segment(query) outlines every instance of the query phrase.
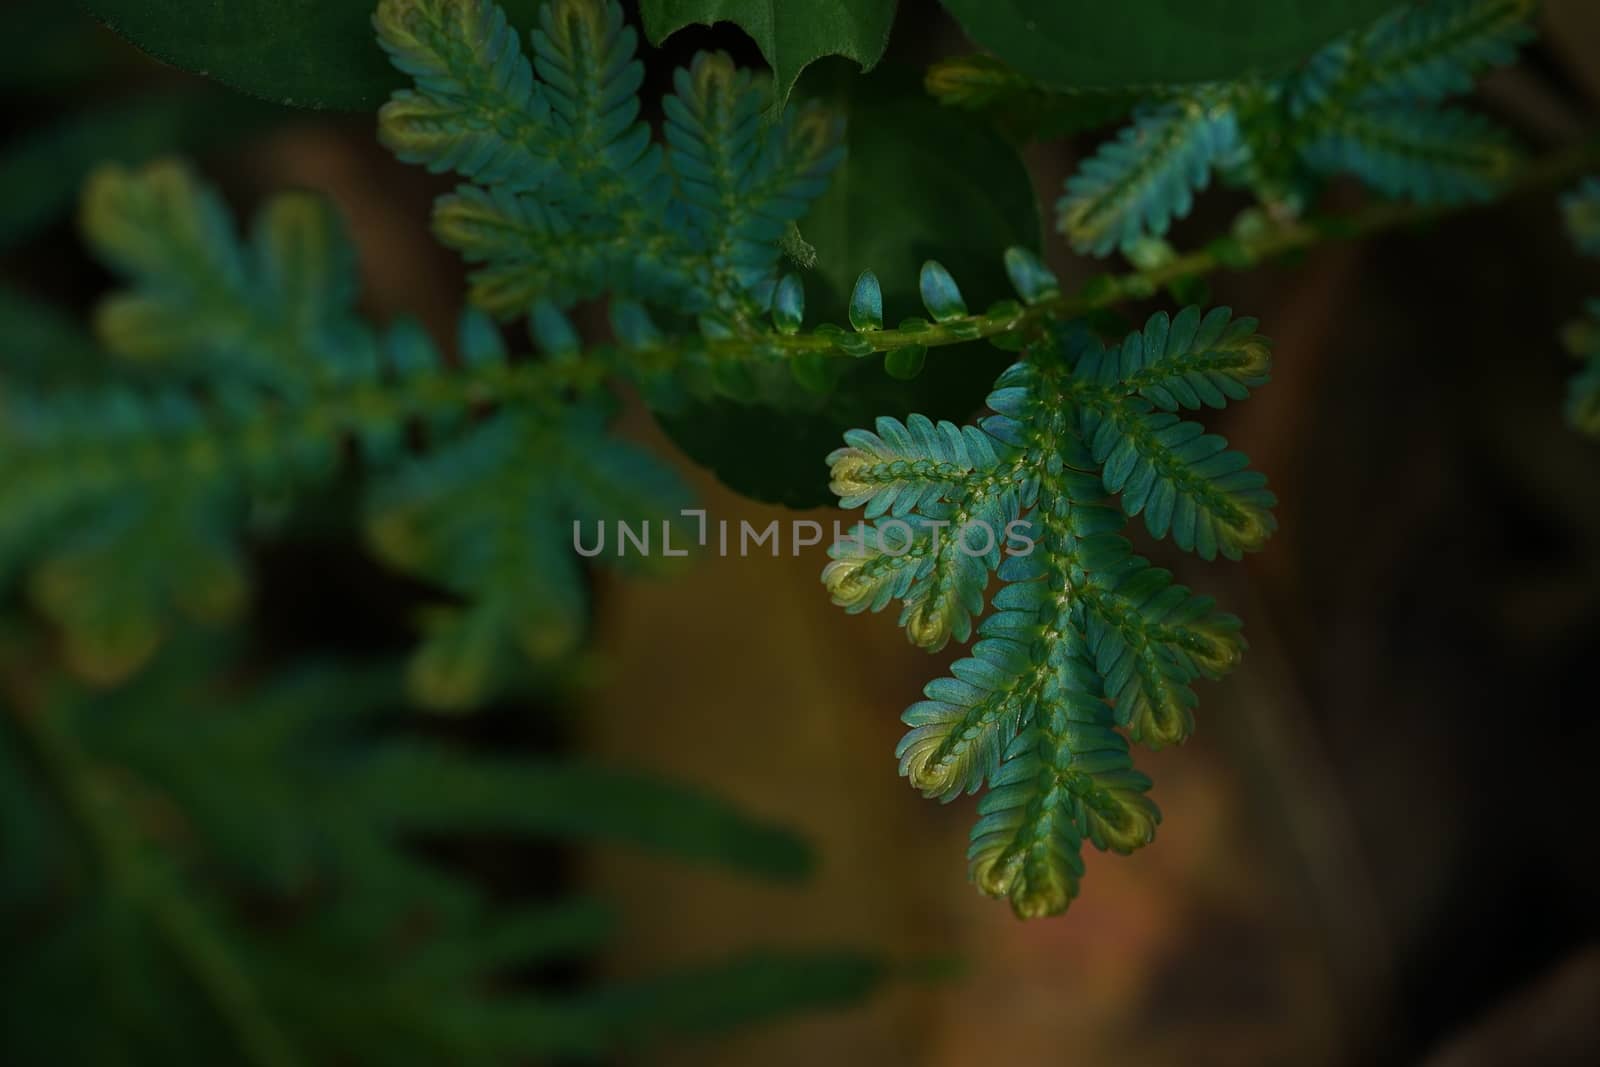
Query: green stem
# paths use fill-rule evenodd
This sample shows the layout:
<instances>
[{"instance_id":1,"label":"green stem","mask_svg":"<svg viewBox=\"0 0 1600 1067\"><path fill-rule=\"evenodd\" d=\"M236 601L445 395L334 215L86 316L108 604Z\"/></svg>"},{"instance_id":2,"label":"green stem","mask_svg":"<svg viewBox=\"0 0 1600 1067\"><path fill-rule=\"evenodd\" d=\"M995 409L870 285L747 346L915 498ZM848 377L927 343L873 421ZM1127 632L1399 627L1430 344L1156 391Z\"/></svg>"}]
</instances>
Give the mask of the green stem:
<instances>
[{"instance_id":1,"label":"green stem","mask_svg":"<svg viewBox=\"0 0 1600 1067\"><path fill-rule=\"evenodd\" d=\"M1069 318L1155 294L1161 287L1203 278L1224 269L1243 270L1288 254L1306 251L1337 240L1355 240L1479 208L1485 204L1471 203L1441 207L1384 201L1344 218L1318 218L1290 222L1247 239L1216 243L1149 270L1102 277L1080 292L1053 296L1009 314L976 314L911 329L884 330L849 335L854 343L866 340L876 353L917 345L932 347L1033 330L1052 319ZM1552 153L1523 167L1506 185L1500 201L1572 181L1600 165L1600 140L1592 140ZM699 342L708 355L738 359L757 347L794 355L804 353L847 356L825 332L791 335L761 335L757 344L746 338L711 339Z\"/></svg>"},{"instance_id":2,"label":"green stem","mask_svg":"<svg viewBox=\"0 0 1600 1067\"><path fill-rule=\"evenodd\" d=\"M58 727L49 708L29 710L14 708L10 717L35 752L42 776L104 872L111 888L143 911L234 1034L245 1061L255 1067L297 1067L304 1062L266 1010L260 995L209 920L174 881L170 869L143 849L137 832L122 818L124 811L102 777L66 731Z\"/></svg>"},{"instance_id":3,"label":"green stem","mask_svg":"<svg viewBox=\"0 0 1600 1067\"><path fill-rule=\"evenodd\" d=\"M204 421L170 427L159 423L89 440L8 443L0 423L0 445L12 445L10 480L18 485L32 477L47 483L58 479L62 464L71 465L74 493L91 493L125 484L129 480L168 480L179 476L203 481L227 479L290 462L310 441L328 441L333 448L356 428L402 428L410 418L447 415L489 404L557 404L567 391L584 392L600 388L611 366L600 358L579 362L495 363L475 369L447 368L394 381L376 380L321 390L301 402L265 401L254 410L228 411L209 406Z\"/></svg>"}]
</instances>

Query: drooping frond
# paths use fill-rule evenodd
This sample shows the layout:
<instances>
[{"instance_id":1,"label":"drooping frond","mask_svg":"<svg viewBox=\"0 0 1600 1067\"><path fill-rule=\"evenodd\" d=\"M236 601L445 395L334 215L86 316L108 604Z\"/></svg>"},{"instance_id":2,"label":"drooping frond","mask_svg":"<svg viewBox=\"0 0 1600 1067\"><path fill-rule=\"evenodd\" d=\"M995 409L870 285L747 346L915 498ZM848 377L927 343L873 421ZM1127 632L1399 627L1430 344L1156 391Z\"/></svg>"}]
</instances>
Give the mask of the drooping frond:
<instances>
[{"instance_id":1,"label":"drooping frond","mask_svg":"<svg viewBox=\"0 0 1600 1067\"><path fill-rule=\"evenodd\" d=\"M723 54L701 54L675 79L676 92L664 98L667 150L652 142L649 126L639 121L642 66L633 57L637 39L614 0L554 0L542 7L530 63L500 8L489 0L383 0L374 19L380 42L416 87L396 94L380 115L382 138L401 159L460 174L472 183L440 199L435 209L435 233L475 265L472 296L475 305L503 319L522 315L539 299L561 306L609 292L693 312L714 308L750 313L767 306L785 231L821 192L840 157L840 127L816 108L795 108L773 124L762 117L766 95Z\"/></svg>"},{"instance_id":2,"label":"drooping frond","mask_svg":"<svg viewBox=\"0 0 1600 1067\"><path fill-rule=\"evenodd\" d=\"M1153 746L1182 742L1193 728L1194 680L1220 677L1237 663L1244 648L1237 621L1136 555L1120 534L1129 516L1143 513L1148 530L1208 559L1258 548L1275 527L1265 481L1220 440L1170 413L1173 409L1221 406L1267 380L1268 349L1251 320L1189 307L1174 318L1160 314L1110 348L1080 327L1056 327L997 380L986 419L965 429L921 418L879 419L875 432L852 431L830 460L840 501L876 520L835 543L822 579L838 604L853 612L904 603L901 621L913 643L932 649L967 637L992 574L1001 582L970 653L902 716L909 729L897 750L902 774L923 794L945 800L988 786L969 855L973 880L986 894L1008 898L1022 917L1059 912L1077 892L1082 841L1125 852L1149 842L1159 818L1121 732Z\"/></svg>"},{"instance_id":3,"label":"drooping frond","mask_svg":"<svg viewBox=\"0 0 1600 1067\"><path fill-rule=\"evenodd\" d=\"M1230 161L1240 145L1238 121L1225 95L1208 89L1189 97L1146 108L1113 140L1106 143L1066 183L1065 194L1057 204L1057 226L1078 251L1102 256L1140 237L1165 233L1172 221L1188 215L1196 192L1207 187L1213 169Z\"/></svg>"},{"instance_id":4,"label":"drooping frond","mask_svg":"<svg viewBox=\"0 0 1600 1067\"><path fill-rule=\"evenodd\" d=\"M1436 0L1428 3L1401 6L1369 27L1324 49L1291 84L1299 111L1330 104L1438 100L1470 91L1475 78L1489 68L1513 62L1518 47L1534 36L1530 22L1537 0Z\"/></svg>"}]
</instances>

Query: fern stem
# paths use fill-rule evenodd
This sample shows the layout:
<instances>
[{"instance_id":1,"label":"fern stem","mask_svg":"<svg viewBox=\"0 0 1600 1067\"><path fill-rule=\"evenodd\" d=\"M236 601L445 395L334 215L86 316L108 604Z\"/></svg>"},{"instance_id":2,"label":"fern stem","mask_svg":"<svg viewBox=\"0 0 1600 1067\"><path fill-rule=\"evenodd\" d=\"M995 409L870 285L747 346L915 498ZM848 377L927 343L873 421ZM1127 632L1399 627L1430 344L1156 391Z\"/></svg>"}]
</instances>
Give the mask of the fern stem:
<instances>
[{"instance_id":1,"label":"fern stem","mask_svg":"<svg viewBox=\"0 0 1600 1067\"><path fill-rule=\"evenodd\" d=\"M103 870L112 890L142 909L173 952L211 1002L213 1009L233 1032L245 1062L257 1067L298 1067L305 1062L294 1049L287 1036L267 1012L259 992L202 911L171 881L171 869L144 849L137 833L121 816L122 811L97 770L64 730L57 727L49 708L24 709L18 705L9 716L34 751L44 779Z\"/></svg>"},{"instance_id":2,"label":"fern stem","mask_svg":"<svg viewBox=\"0 0 1600 1067\"><path fill-rule=\"evenodd\" d=\"M1336 240L1356 240L1457 214L1492 203L1570 182L1600 165L1600 140L1589 140L1528 163L1510 177L1496 201L1424 206L1385 200L1344 218L1315 218L1291 222L1248 239L1222 241L1178 257L1157 268L1101 277L1077 293L1059 295L1010 312L974 314L914 328L847 334L853 344L867 343L875 353L915 346L936 347L1007 334L1032 332L1051 319L1070 318L1150 296L1164 286L1199 279L1224 270L1244 270L1291 253L1307 251ZM761 346L794 355L805 353L849 356L827 332L761 336ZM710 356L732 359L748 357L752 347L748 340L736 337L697 341Z\"/></svg>"},{"instance_id":3,"label":"fern stem","mask_svg":"<svg viewBox=\"0 0 1600 1067\"><path fill-rule=\"evenodd\" d=\"M183 474L205 479L236 476L244 470L275 469L309 441L346 440L361 427L381 426L402 427L411 419L453 414L491 404L552 402L568 391L585 392L601 387L610 367L600 358L578 362L493 363L485 367L442 369L434 373L326 388L302 401L264 402L260 407L239 412L208 405L204 422L168 427L157 424L87 444L79 442L23 449L13 478L58 464L63 451L76 468L76 489L85 492L133 479L159 481ZM0 426L0 443L6 443L4 429Z\"/></svg>"}]
</instances>

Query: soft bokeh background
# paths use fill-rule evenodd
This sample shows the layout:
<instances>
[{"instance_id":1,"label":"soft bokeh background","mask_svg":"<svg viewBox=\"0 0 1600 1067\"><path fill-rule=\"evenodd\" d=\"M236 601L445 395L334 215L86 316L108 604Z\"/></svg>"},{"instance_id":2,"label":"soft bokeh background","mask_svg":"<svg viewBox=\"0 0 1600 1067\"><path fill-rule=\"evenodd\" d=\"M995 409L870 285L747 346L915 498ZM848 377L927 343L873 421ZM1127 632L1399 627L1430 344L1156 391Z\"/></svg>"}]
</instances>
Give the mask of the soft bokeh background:
<instances>
[{"instance_id":1,"label":"soft bokeh background","mask_svg":"<svg viewBox=\"0 0 1600 1067\"><path fill-rule=\"evenodd\" d=\"M629 856L572 857L560 877L625 901L629 934L598 968L626 973L756 942L867 945L908 961L960 961L958 975L901 981L860 1010L667 1052L651 1062L689 1065L1270 1064L1583 1062L1600 1050L1594 755L1600 735L1594 674L1600 643L1600 444L1574 436L1559 419L1566 363L1556 333L1600 280L1568 250L1546 193L1246 276L1215 279L1215 300L1259 316L1277 351L1273 385L1213 424L1266 470L1280 499L1280 532L1264 552L1234 567L1153 554L1245 618L1252 650L1230 681L1203 687L1199 733L1183 749L1139 756L1165 817L1157 843L1129 858L1090 854L1082 896L1062 919L1023 924L965 884L963 855L974 802L923 802L894 773L899 713L959 650L932 657L910 647L887 616L848 617L829 605L816 579L823 557L704 559L670 583L599 582L592 682L565 710L496 709L484 731L519 715L556 715L551 726L507 731L508 743L583 750L701 783L812 836L824 862L806 890L767 889ZM446 335L463 291L460 266L430 241L424 219L437 183L395 163L373 142L371 120L307 116L206 161L239 205L291 184L325 189L341 206L360 246L370 309L381 318L406 309ZM375 569L310 538L264 552L267 623L286 642L377 648L394 641L407 594ZM1490 78L1483 102L1537 148L1560 144L1593 127L1600 98L1600 9L1585 0L1552 0L1543 16L1548 36L1522 67ZM60 229L33 240L27 282L88 300L100 288ZM894 52L910 62L965 46L930 4L904 2ZM713 518L787 521L797 514L744 501L684 463ZM1087 141L1029 152L1045 205ZM1241 204L1224 193L1205 198L1176 241L1218 233ZM678 62L699 45L753 51L727 28L682 34L658 63ZM635 404L626 417L630 433L670 454L672 447ZM1054 264L1069 285L1088 269L1055 248ZM328 620L306 605L332 592L342 604ZM129 78L169 77L134 63ZM501 871L510 888L529 873Z\"/></svg>"}]
</instances>

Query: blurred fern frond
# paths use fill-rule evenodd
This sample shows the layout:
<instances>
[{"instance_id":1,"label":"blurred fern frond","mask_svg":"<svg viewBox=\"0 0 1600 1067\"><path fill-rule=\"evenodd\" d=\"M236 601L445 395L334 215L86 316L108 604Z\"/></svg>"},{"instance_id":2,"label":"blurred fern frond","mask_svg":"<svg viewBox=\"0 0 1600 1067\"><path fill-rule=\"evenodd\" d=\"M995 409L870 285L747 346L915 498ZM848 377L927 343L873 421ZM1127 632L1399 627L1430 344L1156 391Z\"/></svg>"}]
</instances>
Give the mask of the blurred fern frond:
<instances>
[{"instance_id":1,"label":"blurred fern frond","mask_svg":"<svg viewBox=\"0 0 1600 1067\"><path fill-rule=\"evenodd\" d=\"M394 671L307 666L258 687L214 676L180 648L130 686L102 696L60 679L14 686L0 731L0 783L7 858L0 893L13 1024L0 1031L0 1055L7 1063L251 1063L501 1064L570 1056L588 1059L675 1034L692 1034L850 1001L868 992L885 972L880 962L855 952L763 950L685 972L557 993L528 980L532 968L594 952L615 934L616 919L601 903L581 898L497 904L468 873L428 856L429 838L478 834L621 844L766 879L795 880L811 869L810 849L788 830L750 819L716 799L638 773L490 756L410 730Z\"/></svg>"}]
</instances>

